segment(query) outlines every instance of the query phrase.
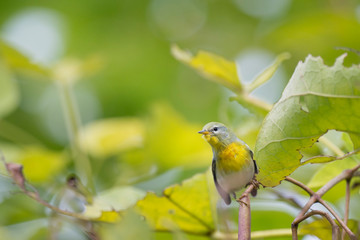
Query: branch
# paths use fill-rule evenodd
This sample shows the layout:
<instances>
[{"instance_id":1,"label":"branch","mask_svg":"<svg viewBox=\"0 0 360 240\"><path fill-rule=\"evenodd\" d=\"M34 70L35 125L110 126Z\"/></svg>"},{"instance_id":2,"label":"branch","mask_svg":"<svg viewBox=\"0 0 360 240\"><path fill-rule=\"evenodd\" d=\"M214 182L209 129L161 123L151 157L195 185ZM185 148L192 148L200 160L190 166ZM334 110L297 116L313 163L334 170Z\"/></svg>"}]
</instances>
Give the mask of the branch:
<instances>
[{"instance_id":1,"label":"branch","mask_svg":"<svg viewBox=\"0 0 360 240\"><path fill-rule=\"evenodd\" d=\"M311 196L315 194L316 193L304 184L288 176L285 179L285 180L298 186L304 190Z\"/></svg>"},{"instance_id":2,"label":"branch","mask_svg":"<svg viewBox=\"0 0 360 240\"><path fill-rule=\"evenodd\" d=\"M330 217L330 215L324 212L316 210L313 210L305 215L293 221L292 226L292 238L293 240L297 240L298 238L297 232L298 224L301 222L314 215L320 215L324 217L328 220L332 227L332 239L334 240L338 239L339 235L339 228L335 221Z\"/></svg>"},{"instance_id":3,"label":"branch","mask_svg":"<svg viewBox=\"0 0 360 240\"><path fill-rule=\"evenodd\" d=\"M89 221L91 220L87 217L81 214L64 210L52 205L40 198L38 191L33 186L26 183L26 180L23 174L23 166L19 164L13 163L7 163L2 153L0 151L0 159L4 164L7 171L13 180L14 182L20 189L24 194L36 201L42 205L52 210L57 213L68 216L76 218L82 220ZM26 186L27 184L32 190L33 191L28 190Z\"/></svg>"},{"instance_id":4,"label":"branch","mask_svg":"<svg viewBox=\"0 0 360 240\"><path fill-rule=\"evenodd\" d=\"M352 232L342 220L336 213L321 197L328 191L337 184L343 180L351 179L352 177L360 167L360 164L355 167L344 171L340 174L331 180L316 192L316 193L309 188L305 185L300 182L289 177L287 177L284 179L300 187L306 191L311 196L309 200L302 210L292 223L295 224L306 215L306 213L314 203L318 202L322 204L326 208L328 209L330 213L334 216L346 233L349 235L350 239L357 239L355 235ZM292 228L294 232L298 229ZM293 231L293 237L296 236Z\"/></svg>"},{"instance_id":5,"label":"branch","mask_svg":"<svg viewBox=\"0 0 360 240\"><path fill-rule=\"evenodd\" d=\"M296 198L292 196L288 196L282 192L280 191L276 191L274 188L272 192L278 197L282 200L284 200L288 202L290 204L298 208L302 209L303 207L302 205Z\"/></svg>"},{"instance_id":6,"label":"branch","mask_svg":"<svg viewBox=\"0 0 360 240\"><path fill-rule=\"evenodd\" d=\"M255 231L251 233L251 239L261 239L268 238L273 237L271 238L287 237L291 237L292 235L292 233L290 229L286 228L287 229L277 229L265 230ZM233 240L238 239L238 234L218 232L216 232L210 237L213 239L217 239L221 240L224 239L229 240ZM298 234L301 236L304 234L300 233Z\"/></svg>"},{"instance_id":7,"label":"branch","mask_svg":"<svg viewBox=\"0 0 360 240\"><path fill-rule=\"evenodd\" d=\"M344 224L347 225L349 216L349 212L350 198L350 185L351 179L346 179L346 194L345 199L346 197L345 202L345 209ZM345 238L345 231L343 230L341 235L341 239L344 240Z\"/></svg>"},{"instance_id":8,"label":"branch","mask_svg":"<svg viewBox=\"0 0 360 240\"><path fill-rule=\"evenodd\" d=\"M254 188L255 186L252 184L250 184L238 200L240 207L239 205L238 225L238 240L247 240L251 239L251 219L250 200L249 195Z\"/></svg>"},{"instance_id":9,"label":"branch","mask_svg":"<svg viewBox=\"0 0 360 240\"><path fill-rule=\"evenodd\" d=\"M61 103L66 125L67 130L71 147L71 151L74 161L75 167L77 174L86 185L86 186L90 192L95 193L95 188L92 177L92 171L90 161L87 155L83 150L79 143L79 136L81 128L80 114L77 108L76 100L74 95L71 81L64 81L68 79L61 80L57 79L57 87L60 95Z\"/></svg>"}]
</instances>

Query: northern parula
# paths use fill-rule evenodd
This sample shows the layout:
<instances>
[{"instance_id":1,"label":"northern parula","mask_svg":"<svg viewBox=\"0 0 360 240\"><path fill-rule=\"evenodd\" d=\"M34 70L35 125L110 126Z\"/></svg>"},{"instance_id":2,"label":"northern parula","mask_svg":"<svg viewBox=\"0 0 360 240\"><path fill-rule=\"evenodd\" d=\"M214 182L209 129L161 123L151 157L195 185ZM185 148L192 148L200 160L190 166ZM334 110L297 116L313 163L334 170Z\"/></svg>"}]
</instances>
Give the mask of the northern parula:
<instances>
[{"instance_id":1,"label":"northern parula","mask_svg":"<svg viewBox=\"0 0 360 240\"><path fill-rule=\"evenodd\" d=\"M212 168L213 177L217 191L228 206L231 202L230 193L236 198L235 191L237 191L253 181L255 174L258 173L258 167L253 157L253 153L245 142L244 142L237 137L234 132L227 128L224 124L216 122L210 122L204 126L203 130L199 132L210 145L211 145L213 153ZM255 191L251 193L256 195L256 187Z\"/></svg>"}]
</instances>

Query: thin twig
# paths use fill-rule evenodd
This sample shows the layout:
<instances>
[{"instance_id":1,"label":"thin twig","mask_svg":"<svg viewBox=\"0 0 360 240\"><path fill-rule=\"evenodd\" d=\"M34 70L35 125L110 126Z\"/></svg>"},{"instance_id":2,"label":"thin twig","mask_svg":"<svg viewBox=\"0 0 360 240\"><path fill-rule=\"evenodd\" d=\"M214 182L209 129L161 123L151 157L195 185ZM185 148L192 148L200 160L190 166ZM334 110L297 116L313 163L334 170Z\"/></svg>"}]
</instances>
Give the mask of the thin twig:
<instances>
[{"instance_id":1,"label":"thin twig","mask_svg":"<svg viewBox=\"0 0 360 240\"><path fill-rule=\"evenodd\" d=\"M95 192L95 188L92 177L92 171L90 161L87 155L83 150L79 143L79 136L81 132L81 123L80 116L79 112L77 108L76 100L74 95L72 86L70 82L58 80L56 81L58 90L61 98L61 102L68 134L71 147L71 151L74 161L75 167L77 174L85 184L89 191L94 194Z\"/></svg>"},{"instance_id":2,"label":"thin twig","mask_svg":"<svg viewBox=\"0 0 360 240\"><path fill-rule=\"evenodd\" d=\"M333 209L321 198L324 194L337 184L343 180L350 179L360 167L360 164L355 167L351 169L343 171L341 174L332 179L315 193L309 188L305 185L298 181L288 177L287 176L286 180L300 187L306 191L311 196L309 200L295 219L293 223L296 223L305 216L306 213L314 203L318 202L322 204L326 208L330 211L330 212L336 219L344 230L349 235L350 239L357 239L355 235L352 232ZM292 228L292 232L298 228ZM296 234L293 232L293 237ZM296 239L298 238L293 238Z\"/></svg>"},{"instance_id":3,"label":"thin twig","mask_svg":"<svg viewBox=\"0 0 360 240\"><path fill-rule=\"evenodd\" d=\"M292 223L292 236L293 240L297 240L298 238L297 232L298 224L301 222L314 215L320 215L326 218L332 227L332 239L334 240L339 239L339 228L335 221L333 220L329 214L318 210L314 210L300 217Z\"/></svg>"},{"instance_id":4,"label":"thin twig","mask_svg":"<svg viewBox=\"0 0 360 240\"><path fill-rule=\"evenodd\" d=\"M284 200L288 202L290 204L298 208L302 209L303 207L301 203L294 197L290 196L288 196L282 192L281 191L277 191L274 189L273 188L273 193L282 200Z\"/></svg>"},{"instance_id":5,"label":"thin twig","mask_svg":"<svg viewBox=\"0 0 360 240\"><path fill-rule=\"evenodd\" d=\"M345 205L345 211L344 220L344 224L347 225L349 216L350 197L350 185L351 179L349 178L350 179L346 179L346 188ZM341 239L344 240L345 238L345 232L346 231L342 230Z\"/></svg>"},{"instance_id":6,"label":"thin twig","mask_svg":"<svg viewBox=\"0 0 360 240\"><path fill-rule=\"evenodd\" d=\"M316 193L304 184L288 176L285 179L285 180L298 186L304 190L311 196L315 194Z\"/></svg>"},{"instance_id":7,"label":"thin twig","mask_svg":"<svg viewBox=\"0 0 360 240\"><path fill-rule=\"evenodd\" d=\"M262 239L272 237L272 238L287 237L291 237L292 233L290 229L286 228L284 229L277 229L263 230L255 231L251 232L251 239ZM212 239L217 239L221 240L224 239L229 240L233 240L238 239L238 234L228 233L218 232L213 233L211 236ZM303 236L303 234L299 232L299 236Z\"/></svg>"}]
</instances>

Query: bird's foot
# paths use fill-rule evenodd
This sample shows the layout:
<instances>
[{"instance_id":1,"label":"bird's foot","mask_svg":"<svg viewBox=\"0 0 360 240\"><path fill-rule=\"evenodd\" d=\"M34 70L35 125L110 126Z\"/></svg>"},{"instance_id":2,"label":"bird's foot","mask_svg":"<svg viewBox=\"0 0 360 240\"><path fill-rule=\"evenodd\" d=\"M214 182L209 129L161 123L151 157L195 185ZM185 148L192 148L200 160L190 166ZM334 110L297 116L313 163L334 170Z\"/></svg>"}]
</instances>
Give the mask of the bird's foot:
<instances>
[{"instance_id":1,"label":"bird's foot","mask_svg":"<svg viewBox=\"0 0 360 240\"><path fill-rule=\"evenodd\" d=\"M251 184L253 185L255 189L259 189L259 187L260 183L254 178L253 178L250 183Z\"/></svg>"},{"instance_id":2,"label":"bird's foot","mask_svg":"<svg viewBox=\"0 0 360 240\"><path fill-rule=\"evenodd\" d=\"M241 199L248 197L248 193L244 192L238 199L235 200L241 205L249 206L248 205L248 204Z\"/></svg>"}]
</instances>

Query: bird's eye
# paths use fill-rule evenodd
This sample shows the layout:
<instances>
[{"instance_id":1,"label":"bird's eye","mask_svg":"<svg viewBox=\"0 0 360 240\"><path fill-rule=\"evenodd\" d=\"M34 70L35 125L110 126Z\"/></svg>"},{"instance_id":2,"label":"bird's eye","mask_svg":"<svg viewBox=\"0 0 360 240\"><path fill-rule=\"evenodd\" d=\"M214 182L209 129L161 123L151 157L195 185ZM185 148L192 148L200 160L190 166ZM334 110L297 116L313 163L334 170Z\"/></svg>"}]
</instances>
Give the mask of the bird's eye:
<instances>
[{"instance_id":1,"label":"bird's eye","mask_svg":"<svg viewBox=\"0 0 360 240\"><path fill-rule=\"evenodd\" d=\"M214 132L217 132L218 130L217 126L216 128L215 126L213 129Z\"/></svg>"}]
</instances>

